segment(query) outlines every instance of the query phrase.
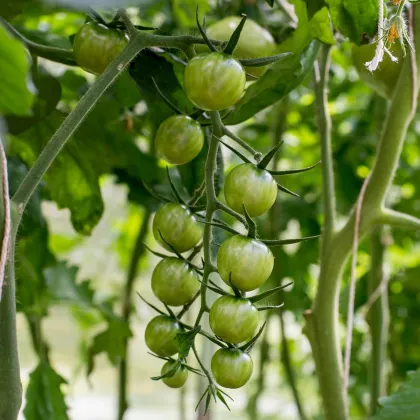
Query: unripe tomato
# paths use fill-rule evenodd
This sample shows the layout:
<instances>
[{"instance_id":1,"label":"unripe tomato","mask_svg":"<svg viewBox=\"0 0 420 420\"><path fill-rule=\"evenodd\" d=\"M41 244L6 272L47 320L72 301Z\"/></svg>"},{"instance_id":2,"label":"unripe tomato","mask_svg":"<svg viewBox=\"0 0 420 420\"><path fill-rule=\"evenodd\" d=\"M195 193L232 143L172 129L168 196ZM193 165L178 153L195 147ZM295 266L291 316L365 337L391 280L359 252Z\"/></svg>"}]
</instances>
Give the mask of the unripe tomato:
<instances>
[{"instance_id":1,"label":"unripe tomato","mask_svg":"<svg viewBox=\"0 0 420 420\"><path fill-rule=\"evenodd\" d=\"M152 289L157 298L167 305L174 306L181 306L189 303L197 292L200 286L198 279L198 274L185 262L177 258L170 257L162 259L155 268L152 275Z\"/></svg>"},{"instance_id":2,"label":"unripe tomato","mask_svg":"<svg viewBox=\"0 0 420 420\"><path fill-rule=\"evenodd\" d=\"M271 208L275 201L277 196L277 184L269 172L258 168L250 163L245 163L237 166L227 175L224 188L224 192L227 204L236 212L243 213L243 206L244 204L248 213L251 217L259 216L265 213Z\"/></svg>"},{"instance_id":3,"label":"unripe tomato","mask_svg":"<svg viewBox=\"0 0 420 420\"><path fill-rule=\"evenodd\" d=\"M161 157L172 164L181 165L187 163L196 157L202 149L204 142L204 138L200 124L188 116L180 115L168 117L160 126L155 137L156 150Z\"/></svg>"},{"instance_id":4,"label":"unripe tomato","mask_svg":"<svg viewBox=\"0 0 420 420\"><path fill-rule=\"evenodd\" d=\"M380 95L388 99L391 98L399 76L403 63L403 53L399 45L393 44L391 49L391 53L398 58L398 62L393 62L388 55L389 54L384 53L383 60L375 71L371 72L366 68L365 63L371 61L375 54L376 44L369 44L358 46L353 44L352 53L353 63L357 70L362 81Z\"/></svg>"},{"instance_id":5,"label":"unripe tomato","mask_svg":"<svg viewBox=\"0 0 420 420\"><path fill-rule=\"evenodd\" d=\"M218 52L214 52L209 54L202 54L195 57L189 61L185 69L184 76L184 88L187 95L191 102L199 108L209 111L219 111L228 108L237 102L240 98L245 87L246 77L245 71L239 62L231 56Z\"/></svg>"},{"instance_id":6,"label":"unripe tomato","mask_svg":"<svg viewBox=\"0 0 420 420\"><path fill-rule=\"evenodd\" d=\"M258 326L259 317L257 308L247 299L228 295L224 295L216 300L211 308L209 316L210 326L215 335L227 342L235 344L246 341L252 338Z\"/></svg>"},{"instance_id":7,"label":"unripe tomato","mask_svg":"<svg viewBox=\"0 0 420 420\"><path fill-rule=\"evenodd\" d=\"M122 51L128 43L128 39L123 31L115 29L110 29L103 25L95 22L88 22L81 27L74 38L73 48L75 59L78 65L87 71L97 75L102 73L108 66Z\"/></svg>"},{"instance_id":8,"label":"unripe tomato","mask_svg":"<svg viewBox=\"0 0 420 420\"><path fill-rule=\"evenodd\" d=\"M178 367L178 368L172 376L163 378L162 380L168 387L173 388L179 388L183 386L187 380L188 376L188 370L182 365ZM168 361L163 366L161 370L161 376L172 370L176 362Z\"/></svg>"},{"instance_id":9,"label":"unripe tomato","mask_svg":"<svg viewBox=\"0 0 420 420\"><path fill-rule=\"evenodd\" d=\"M175 203L165 203L157 212L154 218L153 225L153 233L156 240L159 243L166 249L171 251L170 247L163 241L160 232L167 243L174 247L180 253L185 252L191 249L202 239L203 233L203 228L191 213L188 208L183 205Z\"/></svg>"},{"instance_id":10,"label":"unripe tomato","mask_svg":"<svg viewBox=\"0 0 420 420\"><path fill-rule=\"evenodd\" d=\"M147 346L151 351L160 356L171 356L178 352L178 345L175 339L177 334L182 331L180 326L177 321L168 316L160 315L151 320L148 324L145 331L145 341Z\"/></svg>"},{"instance_id":11,"label":"unripe tomato","mask_svg":"<svg viewBox=\"0 0 420 420\"><path fill-rule=\"evenodd\" d=\"M211 360L211 368L213 376L218 384L223 387L233 389L239 388L245 385L251 377L253 370L253 363L251 357L246 353L238 349L231 349L223 348L216 351Z\"/></svg>"},{"instance_id":12,"label":"unripe tomato","mask_svg":"<svg viewBox=\"0 0 420 420\"><path fill-rule=\"evenodd\" d=\"M219 250L217 256L217 264L219 273L222 279L230 286L229 276L234 286L241 290L246 291L254 290L261 286L268 278L273 270L274 262L274 258L270 249L263 243L254 239L240 235L235 235L224 241Z\"/></svg>"},{"instance_id":13,"label":"unripe tomato","mask_svg":"<svg viewBox=\"0 0 420 420\"><path fill-rule=\"evenodd\" d=\"M276 51L276 44L274 39L270 33L254 21L248 18L246 21L233 55L235 57L247 59L250 58L258 58L273 55ZM229 16L211 25L207 29L207 34L209 38L219 41L228 41L230 37L241 21L241 18L237 16ZM266 67L245 67L245 71L259 78L264 72ZM209 48L205 45L197 45L195 48L198 53L205 52Z\"/></svg>"}]
</instances>

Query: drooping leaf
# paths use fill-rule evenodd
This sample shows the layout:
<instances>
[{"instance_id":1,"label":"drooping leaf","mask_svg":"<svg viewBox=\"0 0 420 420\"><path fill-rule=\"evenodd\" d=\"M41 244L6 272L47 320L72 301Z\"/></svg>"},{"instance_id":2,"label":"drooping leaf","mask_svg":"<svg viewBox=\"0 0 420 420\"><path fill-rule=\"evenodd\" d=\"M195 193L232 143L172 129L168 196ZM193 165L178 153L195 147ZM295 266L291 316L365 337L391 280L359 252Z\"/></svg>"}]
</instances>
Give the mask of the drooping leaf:
<instances>
[{"instance_id":1,"label":"drooping leaf","mask_svg":"<svg viewBox=\"0 0 420 420\"><path fill-rule=\"evenodd\" d=\"M25 420L69 420L68 409L62 389L62 386L67 383L65 379L57 373L49 363L43 361L38 364L34 371L30 374L29 383L26 393L26 405L24 410Z\"/></svg>"},{"instance_id":2,"label":"drooping leaf","mask_svg":"<svg viewBox=\"0 0 420 420\"><path fill-rule=\"evenodd\" d=\"M330 10L331 17L335 27L345 36L355 43L360 45L365 35L371 36L376 35L378 19L378 0L325 0Z\"/></svg>"},{"instance_id":3,"label":"drooping leaf","mask_svg":"<svg viewBox=\"0 0 420 420\"><path fill-rule=\"evenodd\" d=\"M0 23L0 84L0 114L8 115L12 114L19 115L28 115L32 104L34 100L34 93L35 89L30 81L29 74L30 64L28 55L22 43L9 34L5 27Z\"/></svg>"},{"instance_id":4,"label":"drooping leaf","mask_svg":"<svg viewBox=\"0 0 420 420\"><path fill-rule=\"evenodd\" d=\"M371 420L392 420L396 419L401 420L413 420L419 418L420 414L420 370L409 372L406 380L394 394L379 399L379 404L380 408L375 416L371 417Z\"/></svg>"}]
</instances>

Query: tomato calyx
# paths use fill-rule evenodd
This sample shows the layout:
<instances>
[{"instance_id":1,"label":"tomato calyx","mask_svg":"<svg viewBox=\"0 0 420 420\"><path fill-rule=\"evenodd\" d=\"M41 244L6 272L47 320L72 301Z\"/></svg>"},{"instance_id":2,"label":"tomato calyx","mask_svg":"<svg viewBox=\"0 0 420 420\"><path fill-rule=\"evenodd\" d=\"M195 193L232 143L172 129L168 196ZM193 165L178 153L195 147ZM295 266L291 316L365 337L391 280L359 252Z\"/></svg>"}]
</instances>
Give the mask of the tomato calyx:
<instances>
[{"instance_id":1,"label":"tomato calyx","mask_svg":"<svg viewBox=\"0 0 420 420\"><path fill-rule=\"evenodd\" d=\"M236 47L245 24L247 17L244 13L242 18L240 22L232 34L226 46L222 51L226 54L232 55Z\"/></svg>"},{"instance_id":2,"label":"tomato calyx","mask_svg":"<svg viewBox=\"0 0 420 420\"><path fill-rule=\"evenodd\" d=\"M245 297L245 292L244 292L240 290L233 284L232 279L232 272L230 272L229 275L229 284L232 289L234 293L235 297L241 298Z\"/></svg>"},{"instance_id":3,"label":"tomato calyx","mask_svg":"<svg viewBox=\"0 0 420 420\"><path fill-rule=\"evenodd\" d=\"M267 321L265 321L255 336L248 341L248 342L243 345L239 347L236 347L240 350L248 354L249 354L252 349L259 338L263 332L265 328Z\"/></svg>"}]
</instances>

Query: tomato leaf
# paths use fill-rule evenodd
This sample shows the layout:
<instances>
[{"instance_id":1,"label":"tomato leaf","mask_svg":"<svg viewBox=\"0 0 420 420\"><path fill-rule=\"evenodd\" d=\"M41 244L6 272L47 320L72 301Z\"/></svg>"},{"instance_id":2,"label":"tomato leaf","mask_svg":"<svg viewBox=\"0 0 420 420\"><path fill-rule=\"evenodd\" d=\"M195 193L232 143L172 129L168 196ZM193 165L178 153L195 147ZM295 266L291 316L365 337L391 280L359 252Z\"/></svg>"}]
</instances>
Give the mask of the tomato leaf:
<instances>
[{"instance_id":1,"label":"tomato leaf","mask_svg":"<svg viewBox=\"0 0 420 420\"><path fill-rule=\"evenodd\" d=\"M379 403L380 409L378 410L376 415L370 418L372 420L391 420L395 419L402 420L411 420L418 417L420 413L420 401L419 397L420 389L420 370L408 372L407 379L394 394L379 399Z\"/></svg>"},{"instance_id":2,"label":"tomato leaf","mask_svg":"<svg viewBox=\"0 0 420 420\"><path fill-rule=\"evenodd\" d=\"M22 43L16 39L8 32L4 26L0 24L0 43L1 47L0 52L0 114L9 115L9 114L22 115L29 115L31 106L34 100L34 88L29 78L29 74L30 64L28 55Z\"/></svg>"},{"instance_id":3,"label":"tomato leaf","mask_svg":"<svg viewBox=\"0 0 420 420\"><path fill-rule=\"evenodd\" d=\"M336 28L344 35L356 44L360 44L365 35L372 36L376 34L378 21L378 0L325 0L329 8L332 20Z\"/></svg>"},{"instance_id":4,"label":"tomato leaf","mask_svg":"<svg viewBox=\"0 0 420 420\"><path fill-rule=\"evenodd\" d=\"M26 393L26 405L24 410L25 420L69 420L68 409L61 387L67 383L65 379L56 372L48 362L42 360L30 375L28 387Z\"/></svg>"},{"instance_id":5,"label":"tomato leaf","mask_svg":"<svg viewBox=\"0 0 420 420\"><path fill-rule=\"evenodd\" d=\"M179 359L187 358L188 354L194 343L195 337L199 332L201 328L202 327L198 326L193 329L185 332L178 333L176 337L179 347Z\"/></svg>"}]
</instances>

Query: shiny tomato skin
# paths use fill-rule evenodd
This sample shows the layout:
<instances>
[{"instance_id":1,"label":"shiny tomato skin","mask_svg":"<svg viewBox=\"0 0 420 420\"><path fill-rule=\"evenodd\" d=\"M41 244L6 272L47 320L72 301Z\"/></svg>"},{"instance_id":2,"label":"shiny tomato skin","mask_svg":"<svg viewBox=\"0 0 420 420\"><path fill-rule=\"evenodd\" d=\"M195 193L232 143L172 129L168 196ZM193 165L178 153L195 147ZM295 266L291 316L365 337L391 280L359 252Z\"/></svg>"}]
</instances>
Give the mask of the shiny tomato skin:
<instances>
[{"instance_id":1,"label":"shiny tomato skin","mask_svg":"<svg viewBox=\"0 0 420 420\"><path fill-rule=\"evenodd\" d=\"M178 345L176 341L176 335L182 331L178 322L168 316L160 315L151 320L148 324L145 331L145 341L148 348L154 353L160 356L172 356L178 352Z\"/></svg>"},{"instance_id":2,"label":"shiny tomato skin","mask_svg":"<svg viewBox=\"0 0 420 420\"><path fill-rule=\"evenodd\" d=\"M73 45L74 56L76 61L79 66L88 72L98 75L102 73L108 66L122 51L128 43L128 39L124 31L114 29L110 29L103 25L93 22L88 22L82 26L76 34Z\"/></svg>"},{"instance_id":3,"label":"shiny tomato skin","mask_svg":"<svg viewBox=\"0 0 420 420\"><path fill-rule=\"evenodd\" d=\"M188 370L182 365L178 367L178 368L172 376L163 378L162 380L168 387L173 388L180 388L184 385L188 378ZM161 376L168 372L172 369L176 362L168 361L163 366L161 370Z\"/></svg>"},{"instance_id":4,"label":"shiny tomato skin","mask_svg":"<svg viewBox=\"0 0 420 420\"><path fill-rule=\"evenodd\" d=\"M276 43L270 32L265 29L253 20L248 18L241 33L238 43L233 53L234 57L246 59L270 56L276 54ZM242 19L237 16L229 16L211 25L207 29L207 34L209 38L219 41L228 41L230 37ZM247 73L259 77L265 72L266 66L262 67L244 67ZM198 53L203 53L209 50L207 46L198 44L195 48Z\"/></svg>"},{"instance_id":5,"label":"shiny tomato skin","mask_svg":"<svg viewBox=\"0 0 420 420\"><path fill-rule=\"evenodd\" d=\"M153 222L153 233L156 240L160 245L169 251L173 250L162 240L161 233L166 242L175 248L178 252L182 253L191 249L202 239L203 233L203 228L186 206L176 203L166 203L156 212Z\"/></svg>"},{"instance_id":6,"label":"shiny tomato skin","mask_svg":"<svg viewBox=\"0 0 420 420\"><path fill-rule=\"evenodd\" d=\"M207 54L201 54L191 59L186 66L184 74L184 88L187 95L191 102L199 108L208 111L219 111L227 108L235 104L240 98L244 90L246 79L245 71L239 62L231 56L218 52L214 52Z\"/></svg>"},{"instance_id":7,"label":"shiny tomato skin","mask_svg":"<svg viewBox=\"0 0 420 420\"><path fill-rule=\"evenodd\" d=\"M182 306L190 302L201 286L198 280L198 274L185 262L178 258L170 257L163 259L158 263L153 272L151 281L152 285L152 289L156 297L164 303L170 306Z\"/></svg>"},{"instance_id":8,"label":"shiny tomato skin","mask_svg":"<svg viewBox=\"0 0 420 420\"><path fill-rule=\"evenodd\" d=\"M216 351L211 360L211 371L217 383L224 388L236 389L245 385L252 375L253 369L253 362L250 356L241 350L229 348L223 348Z\"/></svg>"},{"instance_id":9,"label":"shiny tomato skin","mask_svg":"<svg viewBox=\"0 0 420 420\"><path fill-rule=\"evenodd\" d=\"M269 172L258 168L254 165L250 163L244 163L237 166L230 171L225 180L224 193L228 206L237 212L243 213L243 203L248 213L252 217L259 216L267 212L272 206L276 200L277 194L277 184Z\"/></svg>"},{"instance_id":10,"label":"shiny tomato skin","mask_svg":"<svg viewBox=\"0 0 420 420\"><path fill-rule=\"evenodd\" d=\"M274 258L270 249L263 243L255 239L240 235L234 235L222 243L217 255L217 263L218 271L222 279L230 286L230 277L234 286L243 291L251 291L260 287L269 278L274 266Z\"/></svg>"},{"instance_id":11,"label":"shiny tomato skin","mask_svg":"<svg viewBox=\"0 0 420 420\"><path fill-rule=\"evenodd\" d=\"M155 138L156 149L159 156L171 164L180 165L187 163L196 157L202 149L204 142L204 136L200 124L188 116L180 115L176 115L168 118L160 125Z\"/></svg>"},{"instance_id":12,"label":"shiny tomato skin","mask_svg":"<svg viewBox=\"0 0 420 420\"><path fill-rule=\"evenodd\" d=\"M352 45L352 59L361 80L367 85L384 98L391 99L401 71L404 59L403 57L403 53L399 45L394 44L391 49L391 53L398 58L398 62L393 62L386 52L384 55L383 60L375 71L371 72L366 68L365 63L371 61L375 54L376 44L368 44L360 46Z\"/></svg>"},{"instance_id":13,"label":"shiny tomato skin","mask_svg":"<svg viewBox=\"0 0 420 420\"><path fill-rule=\"evenodd\" d=\"M237 344L251 339L257 329L259 321L259 316L257 308L247 299L228 295L224 295L217 299L213 304L210 310L209 319L211 328L216 335L225 341L230 343Z\"/></svg>"}]
</instances>

